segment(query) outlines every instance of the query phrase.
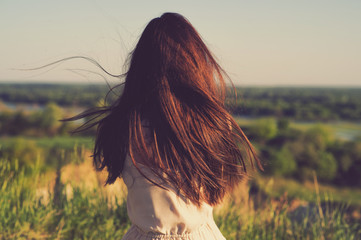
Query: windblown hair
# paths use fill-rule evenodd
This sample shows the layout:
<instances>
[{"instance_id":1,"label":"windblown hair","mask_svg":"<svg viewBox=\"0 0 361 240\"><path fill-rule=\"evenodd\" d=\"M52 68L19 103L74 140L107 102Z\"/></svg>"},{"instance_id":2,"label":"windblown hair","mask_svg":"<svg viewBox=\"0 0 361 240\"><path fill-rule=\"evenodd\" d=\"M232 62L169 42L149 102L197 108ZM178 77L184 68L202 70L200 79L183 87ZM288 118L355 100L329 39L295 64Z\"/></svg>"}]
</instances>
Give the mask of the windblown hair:
<instances>
[{"instance_id":1,"label":"windblown hair","mask_svg":"<svg viewBox=\"0 0 361 240\"><path fill-rule=\"evenodd\" d=\"M130 57L129 68L125 76L123 94L110 106L100 109L87 111L72 119L103 116L96 123L98 127L93 155L95 168L102 171L105 167L109 174L106 184L111 184L122 175L123 165L128 154L142 175L155 183L140 171L139 164L145 165L161 179L179 189L181 193L195 204L199 205L203 202L214 205L220 202L226 193L230 192L238 182L246 176L246 166L253 165L254 160L261 167L251 144L231 115L226 110L224 104L226 88L225 80L227 76L210 52L195 29L183 16L173 13L165 13L161 17L151 20L146 27ZM150 138L145 138L144 121Z\"/></svg>"}]
</instances>

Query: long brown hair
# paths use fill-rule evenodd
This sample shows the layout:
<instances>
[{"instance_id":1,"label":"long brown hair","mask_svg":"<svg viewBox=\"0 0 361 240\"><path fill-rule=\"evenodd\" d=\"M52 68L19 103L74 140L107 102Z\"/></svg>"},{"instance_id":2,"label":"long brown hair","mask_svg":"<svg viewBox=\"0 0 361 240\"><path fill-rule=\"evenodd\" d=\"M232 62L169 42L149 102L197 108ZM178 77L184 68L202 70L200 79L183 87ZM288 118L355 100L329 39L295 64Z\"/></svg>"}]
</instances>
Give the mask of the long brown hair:
<instances>
[{"instance_id":1,"label":"long brown hair","mask_svg":"<svg viewBox=\"0 0 361 240\"><path fill-rule=\"evenodd\" d=\"M128 154L142 175L150 180L139 168L139 164L145 165L164 181L179 189L182 194L198 206L202 201L212 205L219 203L222 199L246 174L246 165L253 165L254 159L259 164L254 149L238 125L226 110L224 104L226 86L225 81L226 74L218 64L193 26L181 15L174 13L165 13L161 17L151 20L146 27L130 57L129 68L125 76L123 94L110 106L99 109L87 111L71 119L103 116L100 120L87 125L98 125L93 155L95 168L100 171L106 168L109 174L107 184L113 183L122 173L124 162ZM145 139L144 120L151 139Z\"/></svg>"}]
</instances>

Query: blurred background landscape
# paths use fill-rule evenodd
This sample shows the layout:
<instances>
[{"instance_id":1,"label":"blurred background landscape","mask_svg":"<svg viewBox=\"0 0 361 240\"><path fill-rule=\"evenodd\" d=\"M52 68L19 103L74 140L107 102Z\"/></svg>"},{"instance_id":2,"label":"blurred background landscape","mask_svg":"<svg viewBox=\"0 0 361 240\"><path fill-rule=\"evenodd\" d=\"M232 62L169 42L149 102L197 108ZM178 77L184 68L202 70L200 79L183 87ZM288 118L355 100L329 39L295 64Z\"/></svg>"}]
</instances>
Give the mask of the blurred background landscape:
<instances>
[{"instance_id":1,"label":"blurred background landscape","mask_svg":"<svg viewBox=\"0 0 361 240\"><path fill-rule=\"evenodd\" d=\"M147 23L164 12L176 12L185 16L195 27L236 86L237 97L231 92L225 104L256 148L266 170L251 173L251 178L243 183L214 210L214 218L227 240L243 239L361 239L361 30L361 0L340 1L334 0L304 1L271 0L267 1L232 0L226 1L200 0L167 1L163 0L143 1L98 0L58 1L1 0L0 5L0 25L1 33L0 56L0 239L120 239L131 225L126 212L126 190L121 180L110 186L103 187L107 174L94 172L91 160L95 129L71 136L71 131L81 125L83 121L63 122L58 120L76 115L86 109L104 104L104 97L108 90L106 79L112 86L119 83L119 78L107 76L95 65L78 56L91 58L115 75L126 72L126 60ZM119 88L109 94L109 102L122 92ZM58 60L74 56L79 57L45 66Z\"/></svg>"},{"instance_id":2,"label":"blurred background landscape","mask_svg":"<svg viewBox=\"0 0 361 240\"><path fill-rule=\"evenodd\" d=\"M249 180L245 182L214 211L216 220L227 239L239 239L243 236L247 239L301 239L305 237L320 239L360 239L361 229L361 88L236 87L238 97L227 97L226 105L251 141L256 147L265 168L265 172L254 172ZM84 121L62 122L58 120L70 117L87 109L103 105L108 86L104 84L91 85L73 84L0 84L0 172L1 204L0 236L5 239L38 238L82 239L84 235L91 239L120 238L130 225L126 212L126 188L121 180L110 186L104 187L106 173L96 173L92 166L91 151L94 142L95 128L73 135L69 133L80 126ZM120 91L116 89L109 94L109 101L116 98Z\"/></svg>"}]
</instances>

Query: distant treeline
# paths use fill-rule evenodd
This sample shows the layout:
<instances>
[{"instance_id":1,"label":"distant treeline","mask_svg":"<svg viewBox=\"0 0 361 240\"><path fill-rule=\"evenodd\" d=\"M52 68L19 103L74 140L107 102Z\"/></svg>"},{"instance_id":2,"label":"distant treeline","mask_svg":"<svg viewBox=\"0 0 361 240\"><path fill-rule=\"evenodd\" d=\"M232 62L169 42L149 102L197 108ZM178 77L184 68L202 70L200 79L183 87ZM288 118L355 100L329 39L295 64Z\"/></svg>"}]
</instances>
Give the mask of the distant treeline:
<instances>
[{"instance_id":1,"label":"distant treeline","mask_svg":"<svg viewBox=\"0 0 361 240\"><path fill-rule=\"evenodd\" d=\"M100 84L85 85L83 84L0 84L0 100L4 102L19 103L34 103L44 105L51 102L61 106L81 106L88 107L95 106L100 99L103 99L109 89L108 85Z\"/></svg>"},{"instance_id":2,"label":"distant treeline","mask_svg":"<svg viewBox=\"0 0 361 240\"><path fill-rule=\"evenodd\" d=\"M11 111L0 111L0 136L26 136L39 137L50 136L67 135L79 125L79 123L71 122L64 122L59 120L70 117L61 107L54 103L48 103L43 109L32 111L25 112L21 110ZM94 130L91 132L86 132L93 134Z\"/></svg>"},{"instance_id":3,"label":"distant treeline","mask_svg":"<svg viewBox=\"0 0 361 240\"><path fill-rule=\"evenodd\" d=\"M263 117L267 116L284 117L297 120L350 120L354 121L361 120L361 88L307 88L285 87L274 87L270 88L262 87L236 87L237 99L233 95L227 98L226 104L233 114L237 115L253 117ZM79 106L88 107L95 106L99 101L103 99L109 89L106 85L102 84L84 85L79 84L75 85L65 84L0 84L0 100L5 102L18 103L35 103L44 105L50 102L56 103L61 106ZM113 93L109 94L110 100L120 94L120 89L115 89Z\"/></svg>"},{"instance_id":4,"label":"distant treeline","mask_svg":"<svg viewBox=\"0 0 361 240\"><path fill-rule=\"evenodd\" d=\"M267 116L284 117L299 120L316 120L320 121L335 120L350 120L354 121L361 120L361 88L297 88L293 87L257 88L245 87L247 88L237 88L238 96L236 102L234 98L227 100L227 105L234 115L242 115L254 117L263 117Z\"/></svg>"}]
</instances>

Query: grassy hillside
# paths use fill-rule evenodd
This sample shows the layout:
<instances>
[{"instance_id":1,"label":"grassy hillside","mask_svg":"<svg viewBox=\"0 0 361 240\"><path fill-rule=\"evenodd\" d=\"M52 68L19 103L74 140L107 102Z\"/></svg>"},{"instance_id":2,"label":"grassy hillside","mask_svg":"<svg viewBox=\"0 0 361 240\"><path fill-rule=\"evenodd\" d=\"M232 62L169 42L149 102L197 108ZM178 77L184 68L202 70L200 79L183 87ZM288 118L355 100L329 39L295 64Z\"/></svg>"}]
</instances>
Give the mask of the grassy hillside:
<instances>
[{"instance_id":1,"label":"grassy hillside","mask_svg":"<svg viewBox=\"0 0 361 240\"><path fill-rule=\"evenodd\" d=\"M56 170L41 173L39 166L33 165L26 171L15 164L11 164L11 159L0 159L0 206L0 239L120 239L131 225L126 213L126 191L123 183L119 180L112 186L103 187L105 178L104 174L93 172L89 152L85 152L81 162L68 164ZM311 194L310 199L313 203L285 195L277 196L267 191L274 189L269 179L261 179L259 184L266 187L256 191L246 183L241 184L223 203L215 208L214 215L217 224L226 238L230 240L241 239L360 239L361 233L361 220L348 211L346 205L333 205L331 200L317 198L322 194ZM320 187L322 193L323 187Z\"/></svg>"}]
</instances>

